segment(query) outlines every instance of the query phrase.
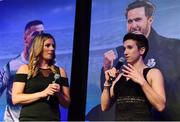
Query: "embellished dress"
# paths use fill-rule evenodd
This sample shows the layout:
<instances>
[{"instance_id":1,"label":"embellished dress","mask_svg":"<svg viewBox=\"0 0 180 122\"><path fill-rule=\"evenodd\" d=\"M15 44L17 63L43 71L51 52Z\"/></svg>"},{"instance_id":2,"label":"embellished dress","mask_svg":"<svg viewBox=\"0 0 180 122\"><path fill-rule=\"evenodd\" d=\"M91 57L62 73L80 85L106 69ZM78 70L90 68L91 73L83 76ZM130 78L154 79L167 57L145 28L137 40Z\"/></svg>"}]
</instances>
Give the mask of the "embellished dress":
<instances>
[{"instance_id":1,"label":"embellished dress","mask_svg":"<svg viewBox=\"0 0 180 122\"><path fill-rule=\"evenodd\" d=\"M114 94L116 102L116 106L115 115L116 120L129 120L127 121L134 120L152 120L151 113L151 105L147 99L140 85L131 80L132 79L126 80L126 77L122 76L121 77L115 84L114 87ZM150 69L151 68L146 68L143 70L143 74L146 80L146 78L147 73Z\"/></svg>"}]
</instances>

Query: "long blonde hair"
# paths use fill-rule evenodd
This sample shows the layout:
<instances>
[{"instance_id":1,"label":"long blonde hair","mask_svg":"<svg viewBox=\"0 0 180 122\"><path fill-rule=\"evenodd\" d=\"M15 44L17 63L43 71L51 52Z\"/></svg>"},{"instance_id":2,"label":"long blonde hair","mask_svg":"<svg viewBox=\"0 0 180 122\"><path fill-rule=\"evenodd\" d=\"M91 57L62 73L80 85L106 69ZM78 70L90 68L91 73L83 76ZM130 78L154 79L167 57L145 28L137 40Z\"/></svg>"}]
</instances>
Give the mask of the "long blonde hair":
<instances>
[{"instance_id":1,"label":"long blonde hair","mask_svg":"<svg viewBox=\"0 0 180 122\"><path fill-rule=\"evenodd\" d=\"M41 54L43 50L44 42L49 39L52 39L54 42L55 44L55 40L54 38L51 34L45 33L44 33L37 35L33 40L33 41L30 51L29 60L28 69L29 67L28 79L32 77L32 78L36 76L37 75L39 70L39 66L37 65L39 65L40 55ZM56 74L57 73L59 72L55 70L55 65L54 67L55 61L55 53L54 51L54 55L52 59L49 63L50 68L52 71L52 72ZM56 43L55 46L56 48Z\"/></svg>"}]
</instances>

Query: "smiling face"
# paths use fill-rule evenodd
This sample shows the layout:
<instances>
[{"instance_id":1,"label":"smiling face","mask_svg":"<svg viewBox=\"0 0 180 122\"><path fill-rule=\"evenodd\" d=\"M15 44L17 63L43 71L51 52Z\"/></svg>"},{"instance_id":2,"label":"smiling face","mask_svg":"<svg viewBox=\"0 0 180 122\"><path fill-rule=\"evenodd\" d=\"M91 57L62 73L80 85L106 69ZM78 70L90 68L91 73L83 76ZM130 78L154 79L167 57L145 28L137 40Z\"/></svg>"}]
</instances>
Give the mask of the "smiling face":
<instances>
[{"instance_id":1,"label":"smiling face","mask_svg":"<svg viewBox=\"0 0 180 122\"><path fill-rule=\"evenodd\" d=\"M149 35L150 31L153 20L153 17L148 17L145 15L145 11L144 7L138 7L140 8L135 8L131 10L128 11L127 18L127 26L128 32L134 32L132 33L142 34L146 36L147 38Z\"/></svg>"},{"instance_id":2,"label":"smiling face","mask_svg":"<svg viewBox=\"0 0 180 122\"><path fill-rule=\"evenodd\" d=\"M45 60L48 61L53 60L55 55L55 44L53 39L49 38L50 39L45 40L43 46L43 51L42 49L41 56L40 57Z\"/></svg>"},{"instance_id":3,"label":"smiling face","mask_svg":"<svg viewBox=\"0 0 180 122\"><path fill-rule=\"evenodd\" d=\"M123 47L124 45L124 53L127 63L133 64L139 60L140 56L142 56L143 55L145 50L143 49L145 48L141 48L139 49L137 45L135 40L129 39L125 41Z\"/></svg>"}]
</instances>

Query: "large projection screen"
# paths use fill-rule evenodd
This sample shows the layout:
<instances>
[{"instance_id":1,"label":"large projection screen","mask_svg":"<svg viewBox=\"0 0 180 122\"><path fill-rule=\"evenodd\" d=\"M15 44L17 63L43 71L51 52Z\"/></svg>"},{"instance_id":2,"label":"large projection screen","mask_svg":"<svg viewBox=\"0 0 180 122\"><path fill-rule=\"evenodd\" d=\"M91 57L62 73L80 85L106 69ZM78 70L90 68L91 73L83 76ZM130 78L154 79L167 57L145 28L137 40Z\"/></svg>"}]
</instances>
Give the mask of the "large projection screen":
<instances>
[{"instance_id":1,"label":"large projection screen","mask_svg":"<svg viewBox=\"0 0 180 122\"><path fill-rule=\"evenodd\" d=\"M71 72L72 50L73 44L74 24L75 12L75 8L76 0L44 0L46 1L38 0L0 0L0 9L1 13L0 26L1 27L0 32L0 41L1 39L0 46L0 69L2 69L5 64L11 59L19 55L23 49L23 35L25 26L28 21L35 20L39 20L43 21L45 27L45 31L53 35L55 39L57 44L56 55L56 64L61 67L63 67L66 71L70 82ZM0 97L0 121L4 120L3 119L6 103L6 88ZM67 109L61 108L61 120L67 120Z\"/></svg>"},{"instance_id":2,"label":"large projection screen","mask_svg":"<svg viewBox=\"0 0 180 122\"><path fill-rule=\"evenodd\" d=\"M102 91L101 92L100 80L101 70L103 63L103 57L104 53L121 45L122 45L122 40L123 36L127 33L127 26L125 14L125 10L128 4L135 0L92 0L92 13L91 28L90 47L89 66L88 81L87 92L86 115L86 120L107 120L109 117L109 120L113 120L113 116L114 114L112 110L109 113L107 112L102 113L100 106L100 99ZM162 120L180 120L180 95L179 97L180 89L180 66L179 62L180 48L179 42L180 36L180 22L179 24L180 16L179 12L180 10L180 0L150 0L156 7L154 15L154 19L152 27L160 36L166 37L167 40L160 45L151 44L150 48L157 54L158 59L161 63L161 68L165 77L165 83L167 102L167 110L169 112L164 114ZM174 39L167 39L169 38L175 38L177 41L171 41ZM166 51L170 49L171 53ZM162 54L159 57L158 54ZM162 45L169 45L165 46Z\"/></svg>"}]
</instances>

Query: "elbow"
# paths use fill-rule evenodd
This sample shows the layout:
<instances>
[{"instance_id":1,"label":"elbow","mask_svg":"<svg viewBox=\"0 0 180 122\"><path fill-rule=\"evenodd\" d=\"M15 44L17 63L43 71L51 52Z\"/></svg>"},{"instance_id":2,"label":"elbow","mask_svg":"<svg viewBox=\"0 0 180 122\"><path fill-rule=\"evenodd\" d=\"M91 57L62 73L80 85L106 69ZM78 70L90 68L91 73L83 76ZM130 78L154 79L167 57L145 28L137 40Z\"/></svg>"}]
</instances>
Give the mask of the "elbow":
<instances>
[{"instance_id":1,"label":"elbow","mask_svg":"<svg viewBox=\"0 0 180 122\"><path fill-rule=\"evenodd\" d=\"M103 107L101 107L101 110L104 112L107 110Z\"/></svg>"},{"instance_id":2,"label":"elbow","mask_svg":"<svg viewBox=\"0 0 180 122\"><path fill-rule=\"evenodd\" d=\"M161 112L165 109L166 105L166 102L164 100L161 104L160 103L158 107L157 105L157 109L160 113Z\"/></svg>"},{"instance_id":3,"label":"elbow","mask_svg":"<svg viewBox=\"0 0 180 122\"><path fill-rule=\"evenodd\" d=\"M13 105L17 105L18 104L17 97L14 95L12 95L12 101Z\"/></svg>"},{"instance_id":4,"label":"elbow","mask_svg":"<svg viewBox=\"0 0 180 122\"><path fill-rule=\"evenodd\" d=\"M165 108L165 104L161 104L163 105L161 105L156 109L160 112L162 112Z\"/></svg>"},{"instance_id":5,"label":"elbow","mask_svg":"<svg viewBox=\"0 0 180 122\"><path fill-rule=\"evenodd\" d=\"M165 109L165 105L159 107L156 109L160 112L161 112Z\"/></svg>"},{"instance_id":6,"label":"elbow","mask_svg":"<svg viewBox=\"0 0 180 122\"><path fill-rule=\"evenodd\" d=\"M108 100L101 99L101 110L104 112L108 110L110 106L110 104Z\"/></svg>"},{"instance_id":7,"label":"elbow","mask_svg":"<svg viewBox=\"0 0 180 122\"><path fill-rule=\"evenodd\" d=\"M105 107L105 106L101 104L101 109L103 112L107 111L107 107Z\"/></svg>"},{"instance_id":8,"label":"elbow","mask_svg":"<svg viewBox=\"0 0 180 122\"><path fill-rule=\"evenodd\" d=\"M18 98L22 95L18 93L13 93L12 91L12 101L13 105L21 104L20 103L20 99Z\"/></svg>"}]
</instances>

